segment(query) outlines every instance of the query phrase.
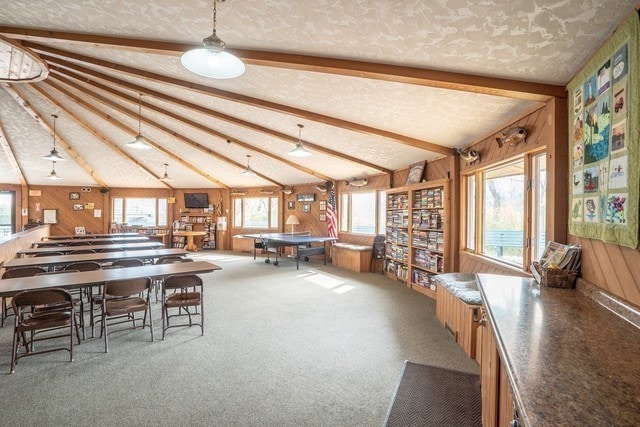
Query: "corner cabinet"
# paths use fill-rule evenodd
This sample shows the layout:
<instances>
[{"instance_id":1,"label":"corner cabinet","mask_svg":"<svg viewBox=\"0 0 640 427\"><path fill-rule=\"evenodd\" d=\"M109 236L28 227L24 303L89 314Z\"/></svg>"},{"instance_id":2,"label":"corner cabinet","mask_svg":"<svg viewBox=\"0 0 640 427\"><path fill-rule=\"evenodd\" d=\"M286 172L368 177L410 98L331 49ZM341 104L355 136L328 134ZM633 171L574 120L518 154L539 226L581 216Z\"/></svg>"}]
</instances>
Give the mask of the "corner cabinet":
<instances>
[{"instance_id":1,"label":"corner cabinet","mask_svg":"<svg viewBox=\"0 0 640 427\"><path fill-rule=\"evenodd\" d=\"M387 277L400 281L410 288L435 299L436 283L430 278L434 275L446 272L449 264L446 258L449 245L449 227L450 203L449 180L438 180L396 188L387 191L386 270Z\"/></svg>"}]
</instances>

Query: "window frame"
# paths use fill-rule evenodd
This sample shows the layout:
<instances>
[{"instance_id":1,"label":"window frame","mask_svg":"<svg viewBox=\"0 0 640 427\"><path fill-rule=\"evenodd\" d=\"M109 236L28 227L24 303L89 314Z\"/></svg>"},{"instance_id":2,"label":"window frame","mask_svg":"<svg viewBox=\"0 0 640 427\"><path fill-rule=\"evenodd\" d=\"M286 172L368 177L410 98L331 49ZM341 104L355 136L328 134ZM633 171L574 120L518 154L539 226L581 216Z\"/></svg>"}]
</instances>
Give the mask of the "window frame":
<instances>
[{"instance_id":1,"label":"window frame","mask_svg":"<svg viewBox=\"0 0 640 427\"><path fill-rule=\"evenodd\" d=\"M258 230L259 229L278 230L280 226L279 222L280 214L280 198L276 196L234 196L231 200L233 216L232 220L233 228ZM245 199L265 199L267 208L267 227L246 226L245 221ZM238 222L238 210L240 214L240 219ZM239 203L239 210L237 205L235 204ZM275 224L271 223L275 221Z\"/></svg>"},{"instance_id":2,"label":"window frame","mask_svg":"<svg viewBox=\"0 0 640 427\"><path fill-rule=\"evenodd\" d=\"M460 221L461 232L460 239L461 252L484 258L493 262L501 264L509 268L518 268L525 272L529 272L529 266L533 260L532 255L534 251L532 234L535 227L533 223L540 212L534 204L535 198L534 192L539 184L536 180L538 170L534 168L538 159L538 166L541 157L545 159L545 171L548 166L546 162L546 151L544 147L526 153L467 172L461 173L461 217L465 219ZM486 173L518 161L523 161L523 187L524 198L523 223L523 260L521 265L515 262L508 262L501 258L488 255L483 253L484 247L484 189ZM474 212L470 212L470 182L473 175L474 179L475 198L472 207ZM468 235L470 226L467 222L470 215L475 215L474 228L475 232L473 236ZM545 190L544 214L547 215L546 191ZM470 248L468 243L473 241L474 247Z\"/></svg>"},{"instance_id":3,"label":"window frame","mask_svg":"<svg viewBox=\"0 0 640 427\"><path fill-rule=\"evenodd\" d=\"M140 228L151 227L169 227L169 208L168 197L130 197L116 196L111 198L111 222L115 222L132 226L139 226ZM148 225L130 224L126 221L127 203L127 199L153 199L155 202L155 225ZM116 200L122 200L122 221L116 221L115 214ZM166 223L161 225L160 220L161 217L160 212L160 205L163 200L164 202L164 208L166 213L164 217Z\"/></svg>"},{"instance_id":4,"label":"window frame","mask_svg":"<svg viewBox=\"0 0 640 427\"><path fill-rule=\"evenodd\" d=\"M339 231L342 233L359 235L360 236L374 236L386 233L386 189L376 189L374 190L368 190L348 192L344 192L340 194L338 210L339 210ZM374 233L367 233L353 231L353 215L352 194L370 193L374 195L375 201L375 211L373 216L374 220ZM384 220L380 220L384 217Z\"/></svg>"}]
</instances>

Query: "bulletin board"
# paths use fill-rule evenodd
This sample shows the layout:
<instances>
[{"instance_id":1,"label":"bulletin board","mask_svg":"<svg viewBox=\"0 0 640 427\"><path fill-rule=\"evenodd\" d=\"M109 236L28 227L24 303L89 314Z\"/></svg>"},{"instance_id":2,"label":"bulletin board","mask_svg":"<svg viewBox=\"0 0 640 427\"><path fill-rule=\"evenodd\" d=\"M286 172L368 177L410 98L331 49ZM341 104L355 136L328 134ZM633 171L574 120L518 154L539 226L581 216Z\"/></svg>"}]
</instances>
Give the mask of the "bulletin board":
<instances>
[{"instance_id":1,"label":"bulletin board","mask_svg":"<svg viewBox=\"0 0 640 427\"><path fill-rule=\"evenodd\" d=\"M638 238L640 178L639 91L640 64L638 58L640 17L634 12L603 45L587 64L567 86L569 97L570 190L569 199L569 231L572 235L600 240L633 248L638 247Z\"/></svg>"}]
</instances>

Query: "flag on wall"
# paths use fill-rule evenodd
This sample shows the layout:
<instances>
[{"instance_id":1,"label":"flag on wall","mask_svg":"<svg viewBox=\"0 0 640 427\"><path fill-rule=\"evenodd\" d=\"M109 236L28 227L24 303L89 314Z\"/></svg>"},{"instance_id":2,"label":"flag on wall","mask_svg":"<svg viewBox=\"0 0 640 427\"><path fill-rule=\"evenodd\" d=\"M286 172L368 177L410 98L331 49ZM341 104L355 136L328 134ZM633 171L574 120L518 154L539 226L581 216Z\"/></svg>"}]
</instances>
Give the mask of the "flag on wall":
<instances>
[{"instance_id":1,"label":"flag on wall","mask_svg":"<svg viewBox=\"0 0 640 427\"><path fill-rule=\"evenodd\" d=\"M335 195L334 187L332 186L329 193L329 198L326 215L328 224L328 236L338 238L337 223L337 211Z\"/></svg>"}]
</instances>

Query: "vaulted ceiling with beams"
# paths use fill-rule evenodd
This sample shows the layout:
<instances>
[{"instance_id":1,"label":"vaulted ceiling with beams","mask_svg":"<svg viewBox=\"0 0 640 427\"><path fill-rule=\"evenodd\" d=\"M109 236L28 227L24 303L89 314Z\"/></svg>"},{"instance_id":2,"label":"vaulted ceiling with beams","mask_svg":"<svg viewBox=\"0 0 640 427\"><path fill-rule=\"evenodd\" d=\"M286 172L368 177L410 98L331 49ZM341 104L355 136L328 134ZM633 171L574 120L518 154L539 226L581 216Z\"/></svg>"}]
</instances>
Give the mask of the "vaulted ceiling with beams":
<instances>
[{"instance_id":1,"label":"vaulted ceiling with beams","mask_svg":"<svg viewBox=\"0 0 640 427\"><path fill-rule=\"evenodd\" d=\"M565 97L564 86L597 48L634 9L633 1L564 0L560 1L510 0L350 0L228 0L217 4L217 35L226 42L226 49L244 61L247 71L235 79L219 80L197 76L181 66L180 56L212 33L213 0L83 0L0 0L0 82L12 73L20 81L0 84L0 184L159 188L226 188L278 186L361 177L397 170L415 162L443 157L488 135L517 118L539 107L551 97ZM54 164L61 181L47 180L53 164L41 158L52 150L55 126L56 148L65 161ZM152 150L135 150L126 146L141 130ZM300 139L313 155L299 158L287 155ZM240 174L249 163L256 176ZM174 181L161 181L165 168Z\"/></svg>"}]
</instances>

